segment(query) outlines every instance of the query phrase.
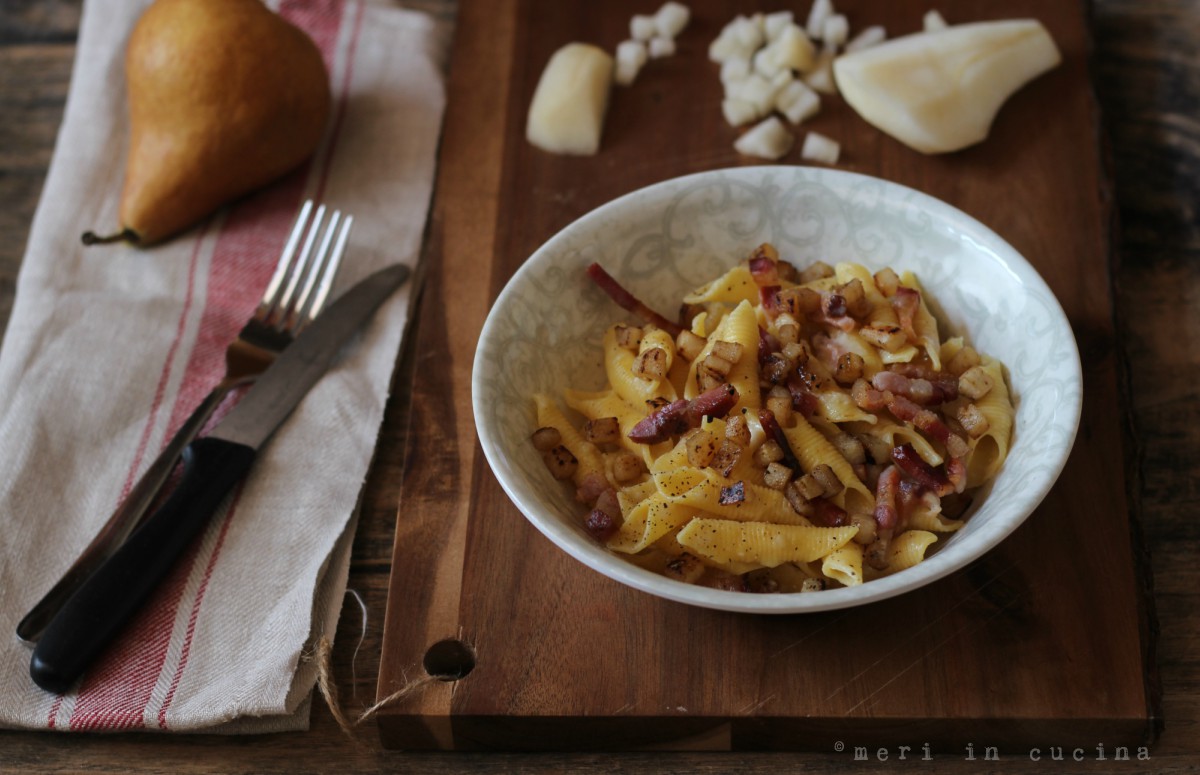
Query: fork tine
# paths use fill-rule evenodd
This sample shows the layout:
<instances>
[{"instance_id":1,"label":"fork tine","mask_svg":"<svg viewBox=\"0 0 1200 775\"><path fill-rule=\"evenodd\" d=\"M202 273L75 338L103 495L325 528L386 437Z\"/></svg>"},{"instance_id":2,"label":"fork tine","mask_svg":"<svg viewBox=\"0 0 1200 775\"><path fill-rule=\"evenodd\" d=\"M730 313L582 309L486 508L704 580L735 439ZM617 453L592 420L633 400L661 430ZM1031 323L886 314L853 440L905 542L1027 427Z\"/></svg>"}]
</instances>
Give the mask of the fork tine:
<instances>
[{"instance_id":1,"label":"fork tine","mask_svg":"<svg viewBox=\"0 0 1200 775\"><path fill-rule=\"evenodd\" d=\"M276 297L291 267L296 250L305 231L313 206L313 200L306 200L302 207L278 261L273 275L265 289L257 310L256 314L265 321L276 304Z\"/></svg>"},{"instance_id":2,"label":"fork tine","mask_svg":"<svg viewBox=\"0 0 1200 775\"><path fill-rule=\"evenodd\" d=\"M293 312L288 322L288 327L296 330L305 325L315 316L315 312L310 310L309 300L330 254L330 249L336 231L342 216L340 211L334 211L331 216L314 258L307 268L304 284L293 306Z\"/></svg>"},{"instance_id":3,"label":"fork tine","mask_svg":"<svg viewBox=\"0 0 1200 775\"><path fill-rule=\"evenodd\" d=\"M311 322L321 311L328 297L347 247L349 235L353 224L353 216L345 216L332 251L324 267L318 284L309 306L300 322L301 327Z\"/></svg>"},{"instance_id":4,"label":"fork tine","mask_svg":"<svg viewBox=\"0 0 1200 775\"><path fill-rule=\"evenodd\" d=\"M273 303L273 313L271 318L277 330L284 330L292 310L297 287L302 277L307 273L311 260L315 242L325 216L326 206L321 204L317 209L306 237L300 254L288 279L286 286L276 297Z\"/></svg>"}]
</instances>

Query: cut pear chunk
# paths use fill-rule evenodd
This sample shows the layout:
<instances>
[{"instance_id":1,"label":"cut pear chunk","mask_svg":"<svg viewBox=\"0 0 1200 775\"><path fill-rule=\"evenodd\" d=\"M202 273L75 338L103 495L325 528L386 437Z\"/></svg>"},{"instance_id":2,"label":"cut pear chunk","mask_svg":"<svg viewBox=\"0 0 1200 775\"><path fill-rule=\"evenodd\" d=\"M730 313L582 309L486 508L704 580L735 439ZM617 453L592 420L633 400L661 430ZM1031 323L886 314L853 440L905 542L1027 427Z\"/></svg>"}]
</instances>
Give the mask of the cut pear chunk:
<instances>
[{"instance_id":1,"label":"cut pear chunk","mask_svg":"<svg viewBox=\"0 0 1200 775\"><path fill-rule=\"evenodd\" d=\"M630 36L632 39L645 42L657 35L657 25L653 16L645 15L633 15L630 20Z\"/></svg>"},{"instance_id":2,"label":"cut pear chunk","mask_svg":"<svg viewBox=\"0 0 1200 775\"><path fill-rule=\"evenodd\" d=\"M868 122L916 150L928 154L951 152L985 140L998 110L1011 95L1029 81L1058 65L1062 57L1046 29L1037 20L1013 20L959 25L905 36L841 57L833 63L838 88L848 103Z\"/></svg>"},{"instance_id":3,"label":"cut pear chunk","mask_svg":"<svg viewBox=\"0 0 1200 775\"><path fill-rule=\"evenodd\" d=\"M764 18L764 31L768 42L774 42L786 28L794 25L794 12L787 10L780 11L766 14Z\"/></svg>"},{"instance_id":4,"label":"cut pear chunk","mask_svg":"<svg viewBox=\"0 0 1200 775\"><path fill-rule=\"evenodd\" d=\"M677 2L667 2L654 14L654 19L658 36L673 39L678 36L689 23L691 15L690 10L687 6Z\"/></svg>"},{"instance_id":5,"label":"cut pear chunk","mask_svg":"<svg viewBox=\"0 0 1200 775\"><path fill-rule=\"evenodd\" d=\"M640 41L631 39L623 41L616 46L614 81L619 84L625 86L631 85L648 59L648 51L646 45Z\"/></svg>"},{"instance_id":6,"label":"cut pear chunk","mask_svg":"<svg viewBox=\"0 0 1200 775\"><path fill-rule=\"evenodd\" d=\"M887 37L886 28L880 25L874 25L865 28L846 44L844 48L844 53L851 53L855 51L864 50L882 43Z\"/></svg>"},{"instance_id":7,"label":"cut pear chunk","mask_svg":"<svg viewBox=\"0 0 1200 775\"><path fill-rule=\"evenodd\" d=\"M739 154L773 160L777 160L790 151L794 143L794 138L777 116L771 116L748 130L735 141L734 148Z\"/></svg>"},{"instance_id":8,"label":"cut pear chunk","mask_svg":"<svg viewBox=\"0 0 1200 775\"><path fill-rule=\"evenodd\" d=\"M775 97L774 108L781 113L793 124L798 124L811 117L819 111L821 105L820 96L802 81L792 80L781 88Z\"/></svg>"},{"instance_id":9,"label":"cut pear chunk","mask_svg":"<svg viewBox=\"0 0 1200 775\"><path fill-rule=\"evenodd\" d=\"M815 132L809 132L802 146L801 153L801 158L805 160L816 161L831 165L837 164L840 154L840 144L830 138Z\"/></svg>"},{"instance_id":10,"label":"cut pear chunk","mask_svg":"<svg viewBox=\"0 0 1200 775\"><path fill-rule=\"evenodd\" d=\"M672 56L676 53L677 47L673 38L657 36L650 39L647 46L650 59L658 59Z\"/></svg>"},{"instance_id":11,"label":"cut pear chunk","mask_svg":"<svg viewBox=\"0 0 1200 775\"><path fill-rule=\"evenodd\" d=\"M590 44L570 43L557 50L549 60L536 88L529 110L526 129L527 140L535 146L551 153L582 155L592 155L598 151L613 77L614 60L607 52Z\"/></svg>"},{"instance_id":12,"label":"cut pear chunk","mask_svg":"<svg viewBox=\"0 0 1200 775\"><path fill-rule=\"evenodd\" d=\"M722 101L722 112L725 119L730 125L735 127L750 123L761 117L759 111L753 104L737 98L730 98Z\"/></svg>"},{"instance_id":13,"label":"cut pear chunk","mask_svg":"<svg viewBox=\"0 0 1200 775\"><path fill-rule=\"evenodd\" d=\"M809 71L814 67L816 60L816 48L798 25L790 24L782 29L775 40L768 47L774 60L782 67L805 72Z\"/></svg>"}]
</instances>

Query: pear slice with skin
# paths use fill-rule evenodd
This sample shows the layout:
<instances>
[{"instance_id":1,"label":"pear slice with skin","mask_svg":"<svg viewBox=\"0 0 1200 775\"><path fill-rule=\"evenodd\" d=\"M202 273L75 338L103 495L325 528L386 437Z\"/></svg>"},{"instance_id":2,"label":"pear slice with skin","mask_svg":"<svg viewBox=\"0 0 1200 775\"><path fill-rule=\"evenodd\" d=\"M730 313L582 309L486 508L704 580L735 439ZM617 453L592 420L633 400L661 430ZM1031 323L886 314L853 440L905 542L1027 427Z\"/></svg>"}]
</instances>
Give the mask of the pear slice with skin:
<instances>
[{"instance_id":1,"label":"pear slice with skin","mask_svg":"<svg viewBox=\"0 0 1200 775\"><path fill-rule=\"evenodd\" d=\"M330 79L321 54L309 36L256 0L155 0L138 20L126 49L125 68L129 107L129 148L119 213L121 228L113 235L83 234L85 244L125 241L144 246L158 242L191 227L223 205L278 178L309 158L321 140L331 109Z\"/></svg>"},{"instance_id":2,"label":"pear slice with skin","mask_svg":"<svg viewBox=\"0 0 1200 775\"><path fill-rule=\"evenodd\" d=\"M1000 108L1012 94L1033 79L1058 65L1062 57L1044 25L1032 18L958 25L901 37L862 51L840 56L834 63L834 73L841 95L866 121L916 150L927 154L946 153L984 141Z\"/></svg>"}]
</instances>

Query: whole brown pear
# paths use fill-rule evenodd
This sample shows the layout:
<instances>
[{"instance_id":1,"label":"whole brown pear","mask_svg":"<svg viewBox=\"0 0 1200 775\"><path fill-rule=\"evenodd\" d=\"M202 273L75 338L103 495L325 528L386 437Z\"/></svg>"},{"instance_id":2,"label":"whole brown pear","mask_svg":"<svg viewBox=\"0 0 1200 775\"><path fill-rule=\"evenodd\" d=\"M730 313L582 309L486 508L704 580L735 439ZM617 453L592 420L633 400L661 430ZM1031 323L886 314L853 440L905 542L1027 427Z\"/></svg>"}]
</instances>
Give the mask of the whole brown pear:
<instances>
[{"instance_id":1,"label":"whole brown pear","mask_svg":"<svg viewBox=\"0 0 1200 775\"><path fill-rule=\"evenodd\" d=\"M136 24L127 47L125 65L129 103L130 143L120 207L121 232L106 238L85 233L85 243L124 239L139 245L153 244L192 226L224 204L266 184L299 165L314 152L324 131L331 105L329 77L319 50L304 32L265 7L259 0L155 0Z\"/></svg>"}]
</instances>

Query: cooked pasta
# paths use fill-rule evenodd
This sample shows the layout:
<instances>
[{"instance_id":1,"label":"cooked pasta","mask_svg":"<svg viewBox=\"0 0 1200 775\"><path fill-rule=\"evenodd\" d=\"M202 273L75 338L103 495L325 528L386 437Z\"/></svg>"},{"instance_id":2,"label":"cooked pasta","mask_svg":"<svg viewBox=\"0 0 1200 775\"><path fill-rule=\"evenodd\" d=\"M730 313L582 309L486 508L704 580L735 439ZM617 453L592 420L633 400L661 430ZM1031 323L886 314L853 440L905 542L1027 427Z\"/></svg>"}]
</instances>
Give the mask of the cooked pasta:
<instances>
[{"instance_id":1,"label":"cooked pasta","mask_svg":"<svg viewBox=\"0 0 1200 775\"><path fill-rule=\"evenodd\" d=\"M987 421L988 428L980 437L972 441L973 450L968 467L968 486L977 486L993 478L1007 455L1015 413L1004 380L1000 362L985 358L981 367L993 380L994 386L990 392L977 401L976 405Z\"/></svg>"},{"instance_id":2,"label":"cooked pasta","mask_svg":"<svg viewBox=\"0 0 1200 775\"><path fill-rule=\"evenodd\" d=\"M573 424L548 395L535 396L538 427L532 438L556 478L573 482L577 499L589 508L582 525L597 540L641 566L685 582L743 591L792 593L859 584L918 565L940 538L961 528L973 490L994 477L1008 454L1015 414L1001 363L975 351L960 338L944 339L914 276L847 263L795 268L765 244L724 275L686 295L678 324L651 312L603 272L589 273L607 292L646 320L610 326L602 341L608 387L598 391L563 390L564 404L581 419Z\"/></svg>"}]
</instances>

